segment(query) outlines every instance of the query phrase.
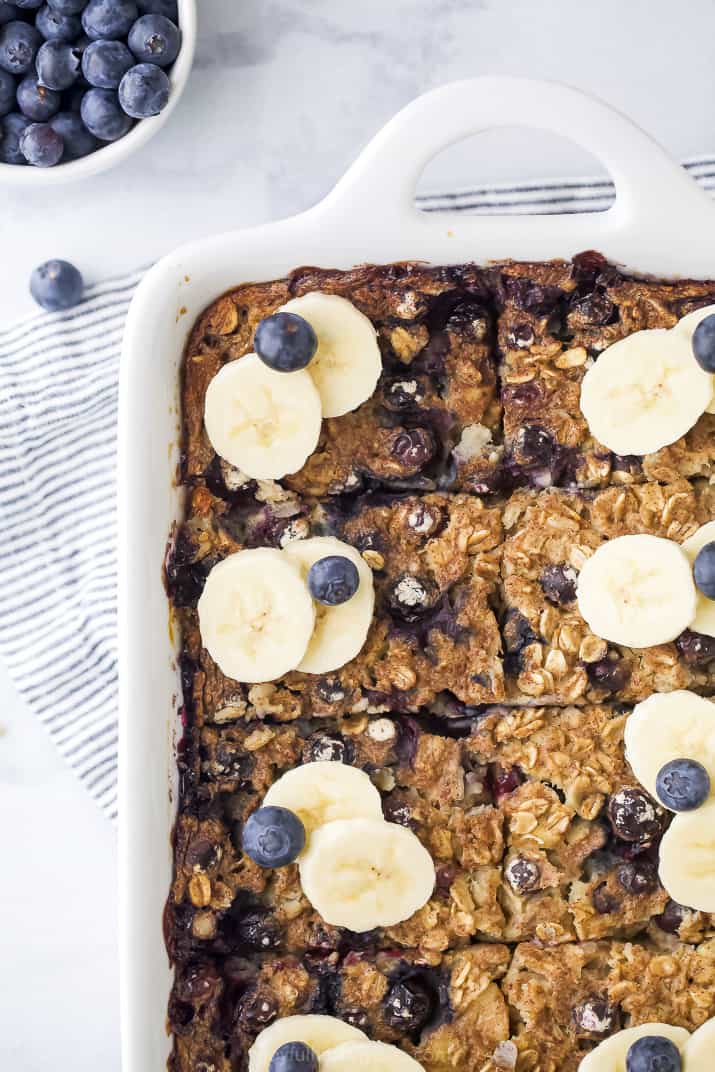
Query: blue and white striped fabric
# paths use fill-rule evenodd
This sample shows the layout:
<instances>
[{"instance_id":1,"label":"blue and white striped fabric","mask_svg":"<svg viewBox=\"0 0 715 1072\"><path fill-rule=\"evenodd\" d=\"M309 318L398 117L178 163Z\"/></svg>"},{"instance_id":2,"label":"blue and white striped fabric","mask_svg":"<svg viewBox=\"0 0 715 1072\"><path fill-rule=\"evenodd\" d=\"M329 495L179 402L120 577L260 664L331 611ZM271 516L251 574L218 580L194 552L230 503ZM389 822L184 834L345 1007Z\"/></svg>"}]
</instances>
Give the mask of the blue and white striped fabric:
<instances>
[{"instance_id":1,"label":"blue and white striped fabric","mask_svg":"<svg viewBox=\"0 0 715 1072\"><path fill-rule=\"evenodd\" d=\"M59 750L110 819L117 813L116 469L115 462L118 371L122 332L127 309L142 274L141 270L89 289L82 304L68 313L40 315L0 333L0 653L18 689L36 716L46 725ZM597 211L609 206L614 192L607 180L539 182L496 186L420 198L420 207L431 212L446 209L478 213L544 213ZM703 187L715 193L715 155L685 162L688 169Z\"/></svg>"}]
</instances>

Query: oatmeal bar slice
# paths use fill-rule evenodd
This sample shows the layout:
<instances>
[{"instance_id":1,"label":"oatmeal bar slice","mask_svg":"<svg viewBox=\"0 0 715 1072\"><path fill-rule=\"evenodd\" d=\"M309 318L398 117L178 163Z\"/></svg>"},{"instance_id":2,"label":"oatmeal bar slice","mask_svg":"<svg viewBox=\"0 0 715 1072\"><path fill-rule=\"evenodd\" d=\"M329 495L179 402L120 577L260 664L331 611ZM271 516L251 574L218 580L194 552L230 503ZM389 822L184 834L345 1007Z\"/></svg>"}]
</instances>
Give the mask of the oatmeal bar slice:
<instances>
[{"instance_id":1,"label":"oatmeal bar slice","mask_svg":"<svg viewBox=\"0 0 715 1072\"><path fill-rule=\"evenodd\" d=\"M576 1072L582 1057L606 1037L622 1029L650 1022L659 1022L694 1030L715 1013L715 939L694 946L676 943L634 942L588 942L551 948L532 943L518 945L502 987L511 1012L514 1029L512 1040L517 1049L516 1072Z\"/></svg>"},{"instance_id":2,"label":"oatmeal bar slice","mask_svg":"<svg viewBox=\"0 0 715 1072\"><path fill-rule=\"evenodd\" d=\"M401 947L415 949L425 961L436 962L444 950L467 944L474 935L501 936L505 920L499 899L502 880L504 814L495 782L497 772L486 764L473 762L462 742L405 716L371 718L364 715L341 719L300 719L290 723L238 722L221 726L207 725L187 736L183 754L183 798L175 836L175 876L168 911L173 921L171 947L173 959L183 962L199 954L248 956L268 950L330 952L369 948ZM259 867L240 850L242 826L278 778L302 762L348 763L366 772L380 792L385 819L412 829L434 859L437 885L428 903L404 923L363 935L326 924L303 895L297 864L274 870Z\"/></svg>"},{"instance_id":3,"label":"oatmeal bar slice","mask_svg":"<svg viewBox=\"0 0 715 1072\"><path fill-rule=\"evenodd\" d=\"M513 702L565 704L607 700L637 701L655 692L686 688L709 695L715 691L715 640L686 630L674 642L637 650L609 643L591 633L579 612L576 599L577 575L584 561L605 541L627 534L650 534L683 543L700 525L715 518L715 488L704 481L680 481L670 484L650 483L592 491L550 489L539 493L524 490L514 493L503 513L506 536L502 556L503 629L507 696Z\"/></svg>"},{"instance_id":4,"label":"oatmeal bar slice","mask_svg":"<svg viewBox=\"0 0 715 1072\"><path fill-rule=\"evenodd\" d=\"M296 957L259 956L250 961L235 957L220 959L201 958L178 969L170 1005L170 1025L176 1036L171 1066L174 1072L207 1072L245 1072L248 1052L257 1035L276 1019L292 1015L312 1013L335 1015L364 1031L369 1038L399 1046L413 1056L427 1072L452 1072L457 1067L469 1072L502 1068L490 1061L510 1035L508 1008L498 984L509 966L510 951L504 945L484 944L444 954L429 966L413 954L397 950L349 954L342 959L337 953Z\"/></svg>"},{"instance_id":5,"label":"oatmeal bar slice","mask_svg":"<svg viewBox=\"0 0 715 1072\"><path fill-rule=\"evenodd\" d=\"M324 421L319 446L300 471L284 479L284 486L313 495L353 493L364 484L425 490L445 486L474 491L489 481L500 459L501 411L498 396L494 350L494 320L489 296L488 275L471 265L443 269L401 264L364 267L345 272L306 268L295 271L288 279L240 286L208 307L190 336L185 359L183 397L185 452L184 478L190 483L205 482L221 495L231 493L231 483L208 441L203 424L204 397L210 381L223 365L252 351L256 325L289 300L314 290L347 298L374 323L382 355L383 371L374 396L353 412Z\"/></svg>"},{"instance_id":6,"label":"oatmeal bar slice","mask_svg":"<svg viewBox=\"0 0 715 1072\"><path fill-rule=\"evenodd\" d=\"M640 457L615 455L595 440L580 409L580 387L586 370L606 347L641 329L670 328L685 314L715 302L715 282L661 282L628 278L594 252L577 256L572 262L518 263L502 266L502 308L498 327L504 419L504 481L528 482L540 488L548 484L593 487L647 481L671 482L682 477L711 476L715 470L715 415L705 413L683 438L657 452Z\"/></svg>"},{"instance_id":7,"label":"oatmeal bar slice","mask_svg":"<svg viewBox=\"0 0 715 1072\"><path fill-rule=\"evenodd\" d=\"M421 496L372 494L353 499L343 511L341 501L308 502L274 484L263 487L260 498L247 492L230 503L214 496L205 487L194 489L187 520L179 532L166 570L170 593L183 630L186 692L198 722L248 717L294 718L301 714L311 715L390 711L415 711L445 692L467 705L503 699L501 641L494 611L502 535L500 510L473 496L434 493ZM356 547L373 570L376 598L375 617L361 653L341 669L321 676L294 671L276 682L249 687L225 677L202 646L195 607L209 571L216 562L243 547L284 546L288 540L328 533Z\"/></svg>"}]
</instances>

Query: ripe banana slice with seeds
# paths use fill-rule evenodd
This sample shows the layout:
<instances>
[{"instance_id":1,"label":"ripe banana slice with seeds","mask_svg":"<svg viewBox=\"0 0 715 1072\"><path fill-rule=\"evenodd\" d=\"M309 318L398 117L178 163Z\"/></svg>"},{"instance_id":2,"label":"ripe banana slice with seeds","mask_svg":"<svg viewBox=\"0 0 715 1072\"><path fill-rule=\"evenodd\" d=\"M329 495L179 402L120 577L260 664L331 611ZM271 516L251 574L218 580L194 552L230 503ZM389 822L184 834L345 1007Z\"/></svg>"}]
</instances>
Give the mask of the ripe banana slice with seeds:
<instances>
[{"instance_id":1,"label":"ripe banana slice with seeds","mask_svg":"<svg viewBox=\"0 0 715 1072\"><path fill-rule=\"evenodd\" d=\"M282 551L266 548L240 550L216 564L209 574L197 607L203 645L226 676L242 682L259 683L271 681L294 669L302 660L312 636L315 619L314 604L299 570Z\"/></svg>"},{"instance_id":2,"label":"ripe banana slice with seeds","mask_svg":"<svg viewBox=\"0 0 715 1072\"><path fill-rule=\"evenodd\" d=\"M317 447L321 429L322 415L320 397L311 377L306 371L297 371L288 375L269 369L255 353L226 364L211 380L206 393L204 415L206 431L212 446L218 455L254 479L276 479L298 471Z\"/></svg>"},{"instance_id":3,"label":"ripe banana slice with seeds","mask_svg":"<svg viewBox=\"0 0 715 1072\"><path fill-rule=\"evenodd\" d=\"M344 1043L325 1052L320 1063L320 1072L424 1072L422 1066L404 1051L393 1045L372 1041L354 1041Z\"/></svg>"},{"instance_id":4,"label":"ripe banana slice with seeds","mask_svg":"<svg viewBox=\"0 0 715 1072\"><path fill-rule=\"evenodd\" d=\"M684 332L661 329L648 329L633 334L607 347L584 377L581 388L581 409L595 438L615 454L640 456L656 451L675 442L692 428L713 399L713 377L698 366Z\"/></svg>"},{"instance_id":5,"label":"ripe banana slice with seeds","mask_svg":"<svg viewBox=\"0 0 715 1072\"><path fill-rule=\"evenodd\" d=\"M303 892L325 922L357 932L392 926L407 919L430 899L435 883L435 868L431 856L411 831L401 826L375 819L358 818L337 820L315 830L298 864Z\"/></svg>"},{"instance_id":6,"label":"ripe banana slice with seeds","mask_svg":"<svg viewBox=\"0 0 715 1072\"><path fill-rule=\"evenodd\" d=\"M692 630L715 638L715 600L710 599L698 590L696 585L696 615L688 627ZM708 543L715 541L715 520L703 525L690 537L683 542L682 549L692 566L699 551Z\"/></svg>"},{"instance_id":7,"label":"ripe banana slice with seeds","mask_svg":"<svg viewBox=\"0 0 715 1072\"><path fill-rule=\"evenodd\" d=\"M715 1017L707 1021L692 1034L685 1046L684 1053L684 1072L711 1072L715 1063Z\"/></svg>"},{"instance_id":8,"label":"ripe banana slice with seeds","mask_svg":"<svg viewBox=\"0 0 715 1072\"><path fill-rule=\"evenodd\" d=\"M275 1021L258 1035L248 1054L248 1072L268 1072L271 1059L278 1048L286 1043L298 1041L307 1044L319 1057L327 1050L346 1043L367 1041L365 1034L357 1028L337 1018L325 1015L311 1014L284 1017Z\"/></svg>"},{"instance_id":9,"label":"ripe banana slice with seeds","mask_svg":"<svg viewBox=\"0 0 715 1072\"><path fill-rule=\"evenodd\" d=\"M317 537L288 543L283 553L296 565L305 579L312 564L325 557L335 555L347 557L357 567L360 579L358 591L347 602L333 606L315 603L316 613L314 631L306 652L297 669L308 673L319 674L339 669L356 656L363 647L372 621L374 606L374 589L372 571L357 550L352 546L332 537Z\"/></svg>"},{"instance_id":10,"label":"ripe banana slice with seeds","mask_svg":"<svg viewBox=\"0 0 715 1072\"><path fill-rule=\"evenodd\" d=\"M366 818L382 820L383 816L380 793L365 772L357 768L338 762L324 762L319 761L304 764L288 771L271 786L264 798L263 805L283 806L299 816L308 836L319 827L339 819Z\"/></svg>"},{"instance_id":11,"label":"ripe banana slice with seeds","mask_svg":"<svg viewBox=\"0 0 715 1072\"><path fill-rule=\"evenodd\" d=\"M577 595L579 611L593 632L605 640L636 648L643 648L672 641L693 621L696 608L696 592L689 561L680 546L672 541L650 535L627 535L604 542L584 564L578 579Z\"/></svg>"},{"instance_id":12,"label":"ripe banana slice with seeds","mask_svg":"<svg viewBox=\"0 0 715 1072\"><path fill-rule=\"evenodd\" d=\"M689 1033L686 1029L660 1023L646 1023L633 1028L629 1028L619 1032L602 1042L590 1053L581 1060L578 1072L626 1072L626 1057L631 1046L640 1038L650 1036L659 1036L670 1040L683 1053L689 1038Z\"/></svg>"},{"instance_id":13,"label":"ripe banana slice with seeds","mask_svg":"<svg viewBox=\"0 0 715 1072\"><path fill-rule=\"evenodd\" d=\"M382 370L382 360L375 330L370 320L349 301L339 296L316 292L311 292L285 304L280 311L298 314L311 324L317 336L318 348L306 370L313 379L321 398L323 415L328 418L339 416L355 409L373 395Z\"/></svg>"},{"instance_id":14,"label":"ripe banana slice with seeds","mask_svg":"<svg viewBox=\"0 0 715 1072\"><path fill-rule=\"evenodd\" d=\"M708 316L715 314L715 305L710 305L693 312L680 319L680 320L673 330L687 334L688 340L691 340L695 330L700 322ZM713 376L713 399L706 408L706 412L711 413L715 413L715 376Z\"/></svg>"},{"instance_id":15,"label":"ripe banana slice with seeds","mask_svg":"<svg viewBox=\"0 0 715 1072\"><path fill-rule=\"evenodd\" d=\"M711 799L696 810L677 814L663 837L659 847L659 875L662 885L673 900L699 911L710 913L715 911L715 800Z\"/></svg>"},{"instance_id":16,"label":"ripe banana slice with seeds","mask_svg":"<svg viewBox=\"0 0 715 1072\"><path fill-rule=\"evenodd\" d=\"M677 690L666 694L656 693L636 705L626 722L624 737L626 758L641 785L657 800L656 779L663 766L673 760L680 758L694 759L704 765L711 779L712 794L715 794L715 703L688 690Z\"/></svg>"}]
</instances>

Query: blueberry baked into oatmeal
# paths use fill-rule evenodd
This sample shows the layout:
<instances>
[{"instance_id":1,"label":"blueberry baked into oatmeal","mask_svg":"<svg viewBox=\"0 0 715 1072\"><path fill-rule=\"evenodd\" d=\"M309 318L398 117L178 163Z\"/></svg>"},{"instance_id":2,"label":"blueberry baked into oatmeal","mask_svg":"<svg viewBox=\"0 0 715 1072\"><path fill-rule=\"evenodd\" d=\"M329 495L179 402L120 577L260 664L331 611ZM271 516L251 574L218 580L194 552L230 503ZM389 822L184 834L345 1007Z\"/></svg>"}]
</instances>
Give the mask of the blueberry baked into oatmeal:
<instances>
[{"instance_id":1,"label":"blueberry baked into oatmeal","mask_svg":"<svg viewBox=\"0 0 715 1072\"><path fill-rule=\"evenodd\" d=\"M578 1072L713 1072L715 1054L715 283L638 279L589 252L566 262L434 268L416 264L360 267L347 272L302 267L285 280L241 285L206 309L188 339L183 386L185 518L171 539L166 584L182 638L183 737L179 747L180 797L174 836L174 876L163 923L175 979L169 1007L173 1072Z\"/></svg>"}]
</instances>

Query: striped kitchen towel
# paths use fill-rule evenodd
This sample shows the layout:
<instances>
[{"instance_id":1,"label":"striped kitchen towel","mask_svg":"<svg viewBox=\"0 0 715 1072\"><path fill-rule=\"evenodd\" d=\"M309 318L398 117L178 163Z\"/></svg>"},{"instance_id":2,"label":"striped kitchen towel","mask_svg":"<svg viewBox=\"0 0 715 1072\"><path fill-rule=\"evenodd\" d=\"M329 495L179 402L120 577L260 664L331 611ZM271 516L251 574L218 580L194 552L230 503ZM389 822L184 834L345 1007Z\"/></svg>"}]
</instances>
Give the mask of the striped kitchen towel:
<instances>
[{"instance_id":1,"label":"striped kitchen towel","mask_svg":"<svg viewBox=\"0 0 715 1072\"><path fill-rule=\"evenodd\" d=\"M28 706L46 726L63 756L110 818L117 814L116 468L115 463L118 373L122 332L128 306L143 272L138 271L88 289L83 303L65 314L44 314L0 332L0 654ZM597 211L609 206L614 192L607 180L537 182L494 186L420 198L420 207L430 212L446 209L477 213L543 213ZM688 161L685 166L704 188L715 192L715 155Z\"/></svg>"}]
</instances>

